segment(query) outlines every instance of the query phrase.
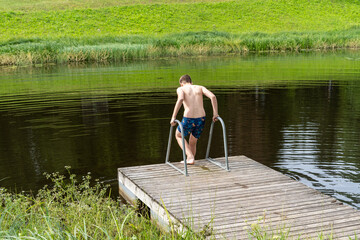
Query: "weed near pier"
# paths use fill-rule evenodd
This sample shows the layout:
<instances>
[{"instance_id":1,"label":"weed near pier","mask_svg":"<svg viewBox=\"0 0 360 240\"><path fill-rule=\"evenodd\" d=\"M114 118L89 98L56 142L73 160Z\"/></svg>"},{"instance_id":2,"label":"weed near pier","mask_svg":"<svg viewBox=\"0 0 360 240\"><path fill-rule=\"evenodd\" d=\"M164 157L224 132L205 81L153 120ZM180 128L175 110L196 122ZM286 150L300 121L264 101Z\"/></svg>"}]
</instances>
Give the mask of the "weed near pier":
<instances>
[{"instance_id":1,"label":"weed near pier","mask_svg":"<svg viewBox=\"0 0 360 240\"><path fill-rule=\"evenodd\" d=\"M30 196L23 193L13 194L2 188L0 190L0 239L7 239L99 239L159 239L167 237L149 220L137 215L132 208L122 204L108 196L108 188L98 182L94 184L90 184L91 177L89 174L83 177L81 181L77 182L75 174L70 174L69 179L59 173L47 174L47 176L52 182L51 186L46 186L40 190L36 196Z\"/></svg>"}]
</instances>

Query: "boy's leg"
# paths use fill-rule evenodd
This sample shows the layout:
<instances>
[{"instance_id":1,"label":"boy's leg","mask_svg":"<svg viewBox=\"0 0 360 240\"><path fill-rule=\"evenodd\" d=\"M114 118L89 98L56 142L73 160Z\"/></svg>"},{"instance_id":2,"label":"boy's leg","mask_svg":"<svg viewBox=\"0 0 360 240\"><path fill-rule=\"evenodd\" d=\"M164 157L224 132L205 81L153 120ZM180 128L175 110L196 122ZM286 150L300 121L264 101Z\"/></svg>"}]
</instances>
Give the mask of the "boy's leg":
<instances>
[{"instance_id":1,"label":"boy's leg","mask_svg":"<svg viewBox=\"0 0 360 240\"><path fill-rule=\"evenodd\" d=\"M185 148L187 157L187 164L193 164L194 162L194 154L193 154L187 141L186 140L185 138L184 140L185 144ZM178 143L181 149L183 149L182 138L181 134L177 129L176 132L175 136Z\"/></svg>"},{"instance_id":2,"label":"boy's leg","mask_svg":"<svg viewBox=\"0 0 360 240\"><path fill-rule=\"evenodd\" d=\"M190 134L189 141L189 145L190 149L192 152L194 156L194 160L195 159L196 151L196 147L198 139L203 131L205 123L205 117L201 117L203 118L198 118L194 120L193 124L194 128L192 129L192 133Z\"/></svg>"},{"instance_id":3,"label":"boy's leg","mask_svg":"<svg viewBox=\"0 0 360 240\"><path fill-rule=\"evenodd\" d=\"M189 147L190 149L193 154L195 160L196 151L196 147L198 139L191 134L189 140Z\"/></svg>"}]
</instances>

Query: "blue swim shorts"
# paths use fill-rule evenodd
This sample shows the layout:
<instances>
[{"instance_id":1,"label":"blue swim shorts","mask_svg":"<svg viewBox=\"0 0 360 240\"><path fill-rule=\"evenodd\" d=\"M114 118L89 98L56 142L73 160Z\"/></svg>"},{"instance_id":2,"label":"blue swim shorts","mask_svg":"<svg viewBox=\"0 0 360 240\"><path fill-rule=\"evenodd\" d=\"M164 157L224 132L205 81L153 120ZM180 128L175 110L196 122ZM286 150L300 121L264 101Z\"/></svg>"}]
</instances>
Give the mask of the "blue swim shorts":
<instances>
[{"instance_id":1,"label":"blue swim shorts","mask_svg":"<svg viewBox=\"0 0 360 240\"><path fill-rule=\"evenodd\" d=\"M200 136L204 128L205 124L205 117L195 118L191 118L183 117L182 121L181 122L184 129L184 137L185 137L191 133L194 137L198 139ZM180 126L177 127L178 131L181 132Z\"/></svg>"}]
</instances>

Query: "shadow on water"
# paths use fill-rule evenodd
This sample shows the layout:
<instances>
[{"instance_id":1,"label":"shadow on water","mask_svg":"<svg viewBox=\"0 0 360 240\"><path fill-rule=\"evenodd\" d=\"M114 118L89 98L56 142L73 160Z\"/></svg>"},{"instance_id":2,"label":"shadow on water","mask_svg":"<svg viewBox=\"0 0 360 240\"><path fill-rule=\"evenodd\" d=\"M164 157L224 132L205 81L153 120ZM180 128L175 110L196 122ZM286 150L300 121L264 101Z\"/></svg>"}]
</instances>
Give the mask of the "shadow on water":
<instances>
[{"instance_id":1,"label":"shadow on water","mask_svg":"<svg viewBox=\"0 0 360 240\"><path fill-rule=\"evenodd\" d=\"M194 58L178 60L172 59L130 63L115 65L49 66L38 68L3 68L0 80L0 185L13 189L35 190L44 186L43 172L65 171L64 166L72 166L73 174L84 175L91 171L93 177L113 186L113 192L117 192L116 168L156 163L161 163L165 160L170 118L176 99L176 90L178 77L186 73L191 75L195 83L205 85L217 95L220 114L226 123L230 155L245 155L271 167L311 187L333 196L355 207L360 209L360 145L360 64L356 60L360 52L337 52L333 53L315 53L284 55L251 55L244 57L228 57ZM216 157L223 155L221 127L215 126L211 156ZM204 158L208 135L206 130L199 141L197 157ZM171 161L181 160L181 152L174 143L171 152ZM205 103L206 112L211 116L211 104L206 98ZM206 122L206 129L210 128L210 121Z\"/></svg>"}]
</instances>

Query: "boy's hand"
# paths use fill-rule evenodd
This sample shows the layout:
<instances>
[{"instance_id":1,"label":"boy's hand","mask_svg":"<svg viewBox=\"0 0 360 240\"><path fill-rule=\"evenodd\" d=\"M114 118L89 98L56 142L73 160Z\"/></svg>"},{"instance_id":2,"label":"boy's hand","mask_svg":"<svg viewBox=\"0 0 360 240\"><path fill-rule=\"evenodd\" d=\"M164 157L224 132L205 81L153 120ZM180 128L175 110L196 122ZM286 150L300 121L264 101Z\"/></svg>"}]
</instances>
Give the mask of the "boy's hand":
<instances>
[{"instance_id":1,"label":"boy's hand","mask_svg":"<svg viewBox=\"0 0 360 240\"><path fill-rule=\"evenodd\" d=\"M219 120L216 118L220 116L217 114L215 115L214 115L212 119L214 123L215 122Z\"/></svg>"},{"instance_id":2,"label":"boy's hand","mask_svg":"<svg viewBox=\"0 0 360 240\"><path fill-rule=\"evenodd\" d=\"M172 118L170 122L171 125L174 126L176 125L175 118Z\"/></svg>"}]
</instances>

